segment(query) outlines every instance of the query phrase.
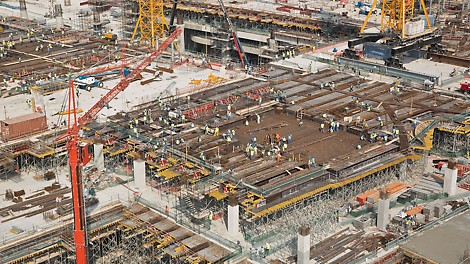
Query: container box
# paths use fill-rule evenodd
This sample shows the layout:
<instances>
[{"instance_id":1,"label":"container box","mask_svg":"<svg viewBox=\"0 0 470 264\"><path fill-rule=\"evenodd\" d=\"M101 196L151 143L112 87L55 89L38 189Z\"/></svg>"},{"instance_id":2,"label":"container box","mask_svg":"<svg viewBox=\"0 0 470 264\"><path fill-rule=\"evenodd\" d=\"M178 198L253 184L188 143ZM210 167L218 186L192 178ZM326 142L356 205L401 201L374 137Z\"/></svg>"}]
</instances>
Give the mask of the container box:
<instances>
[{"instance_id":1,"label":"container box","mask_svg":"<svg viewBox=\"0 0 470 264\"><path fill-rule=\"evenodd\" d=\"M6 119L0 121L0 137L4 142L11 140L35 134L44 131L48 129L47 124L46 116L44 114L36 113L29 114L13 118Z\"/></svg>"}]
</instances>

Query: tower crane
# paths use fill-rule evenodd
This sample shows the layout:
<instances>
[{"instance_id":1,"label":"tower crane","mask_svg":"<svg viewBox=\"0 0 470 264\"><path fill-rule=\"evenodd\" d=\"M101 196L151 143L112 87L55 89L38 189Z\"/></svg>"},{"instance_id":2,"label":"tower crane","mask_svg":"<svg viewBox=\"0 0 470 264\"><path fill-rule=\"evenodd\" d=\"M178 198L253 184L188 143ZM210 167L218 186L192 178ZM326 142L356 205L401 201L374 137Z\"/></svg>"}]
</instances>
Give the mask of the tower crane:
<instances>
[{"instance_id":1,"label":"tower crane","mask_svg":"<svg viewBox=\"0 0 470 264\"><path fill-rule=\"evenodd\" d=\"M224 5L223 0L218 0L226 21L228 23L231 34L234 40L235 45L239 56L243 67L249 67L250 65L242 46L237 35L235 30Z\"/></svg>"},{"instance_id":2,"label":"tower crane","mask_svg":"<svg viewBox=\"0 0 470 264\"><path fill-rule=\"evenodd\" d=\"M99 112L117 96L121 92L126 89L131 81L137 76L171 44L182 32L181 28L177 28L159 47L147 57L132 71L125 77L82 116L77 119L74 80L70 80L68 92L68 132L55 140L67 139L66 145L68 150L73 202L74 230L74 239L76 254L76 264L84 264L88 263L87 252L86 222L83 194L81 168L87 164L91 159L91 154L88 149L90 143L81 142L78 135L81 128L95 118Z\"/></svg>"}]
</instances>

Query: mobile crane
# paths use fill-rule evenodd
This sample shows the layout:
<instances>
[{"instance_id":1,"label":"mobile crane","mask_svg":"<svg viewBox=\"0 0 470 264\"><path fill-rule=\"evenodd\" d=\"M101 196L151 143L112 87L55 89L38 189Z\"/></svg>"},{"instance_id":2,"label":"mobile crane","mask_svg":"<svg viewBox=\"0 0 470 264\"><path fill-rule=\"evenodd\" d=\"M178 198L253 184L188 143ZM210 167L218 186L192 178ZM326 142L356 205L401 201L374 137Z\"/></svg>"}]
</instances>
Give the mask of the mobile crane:
<instances>
[{"instance_id":1,"label":"mobile crane","mask_svg":"<svg viewBox=\"0 0 470 264\"><path fill-rule=\"evenodd\" d=\"M224 15L226 22L228 23L231 34L234 40L235 45L242 64L242 66L246 68L250 66L249 62L244 51L231 21L228 14L223 2L223 0L218 0Z\"/></svg>"},{"instance_id":2,"label":"mobile crane","mask_svg":"<svg viewBox=\"0 0 470 264\"><path fill-rule=\"evenodd\" d=\"M66 146L68 151L72 190L74 225L74 239L76 254L76 264L82 264L89 263L87 255L86 219L84 203L81 168L90 161L92 156L88 149L90 143L81 142L78 135L81 128L88 123L93 120L102 109L104 107L122 91L126 89L131 81L138 75L170 45L182 32L181 28L177 28L159 47L146 58L131 72L125 77L82 116L77 118L76 108L74 79L70 80L68 94L68 129L67 133L57 138L56 141L66 139L67 143Z\"/></svg>"}]
</instances>

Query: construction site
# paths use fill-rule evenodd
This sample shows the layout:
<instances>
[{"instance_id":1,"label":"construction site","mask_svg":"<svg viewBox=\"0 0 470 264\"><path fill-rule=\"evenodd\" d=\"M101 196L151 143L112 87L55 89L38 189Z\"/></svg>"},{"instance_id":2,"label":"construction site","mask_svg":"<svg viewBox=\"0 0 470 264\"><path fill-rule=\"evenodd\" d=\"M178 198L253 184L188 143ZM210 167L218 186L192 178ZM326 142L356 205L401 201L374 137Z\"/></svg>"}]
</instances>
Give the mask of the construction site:
<instances>
[{"instance_id":1,"label":"construction site","mask_svg":"<svg viewBox=\"0 0 470 264\"><path fill-rule=\"evenodd\" d=\"M0 1L0 219L0 263L452 263L470 263L470 163L470 1L407 1L403 0L339 1L179 1L147 0L125 1L98 0L76 1Z\"/></svg>"}]
</instances>

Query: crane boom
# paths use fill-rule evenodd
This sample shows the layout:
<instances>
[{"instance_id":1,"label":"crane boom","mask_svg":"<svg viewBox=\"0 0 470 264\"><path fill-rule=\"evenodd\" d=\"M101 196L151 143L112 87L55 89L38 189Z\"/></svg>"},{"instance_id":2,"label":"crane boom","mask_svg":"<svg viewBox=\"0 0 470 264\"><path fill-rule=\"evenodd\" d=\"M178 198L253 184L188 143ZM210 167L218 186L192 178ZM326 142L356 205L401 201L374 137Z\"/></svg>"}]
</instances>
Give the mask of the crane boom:
<instances>
[{"instance_id":1,"label":"crane boom","mask_svg":"<svg viewBox=\"0 0 470 264\"><path fill-rule=\"evenodd\" d=\"M218 0L222 10L225 18L228 24L238 53L243 67L244 66L249 66L249 62L248 60L241 44L235 30L224 5L223 0Z\"/></svg>"},{"instance_id":2,"label":"crane boom","mask_svg":"<svg viewBox=\"0 0 470 264\"><path fill-rule=\"evenodd\" d=\"M127 88L131 80L135 78L138 75L155 59L180 35L182 31L181 28L177 28L162 44L160 44L158 49L140 63L128 76L124 78L112 89L104 96L91 108L81 117L78 120L78 129L95 118L99 111L108 104L122 91Z\"/></svg>"},{"instance_id":3,"label":"crane boom","mask_svg":"<svg viewBox=\"0 0 470 264\"><path fill-rule=\"evenodd\" d=\"M87 251L86 222L81 170L81 167L86 165L91 159L91 155L88 150L88 143L79 143L79 139L78 135L80 128L95 118L102 109L105 106L122 91L127 88L131 80L139 74L155 59L175 40L182 31L181 28L177 28L159 47L159 48L142 61L137 67L124 78L81 117L77 119L74 83L73 79L69 81L68 100L68 132L55 140L67 138L67 142L72 190L73 207L74 227L74 239L76 255L76 264L88 264Z\"/></svg>"}]
</instances>

